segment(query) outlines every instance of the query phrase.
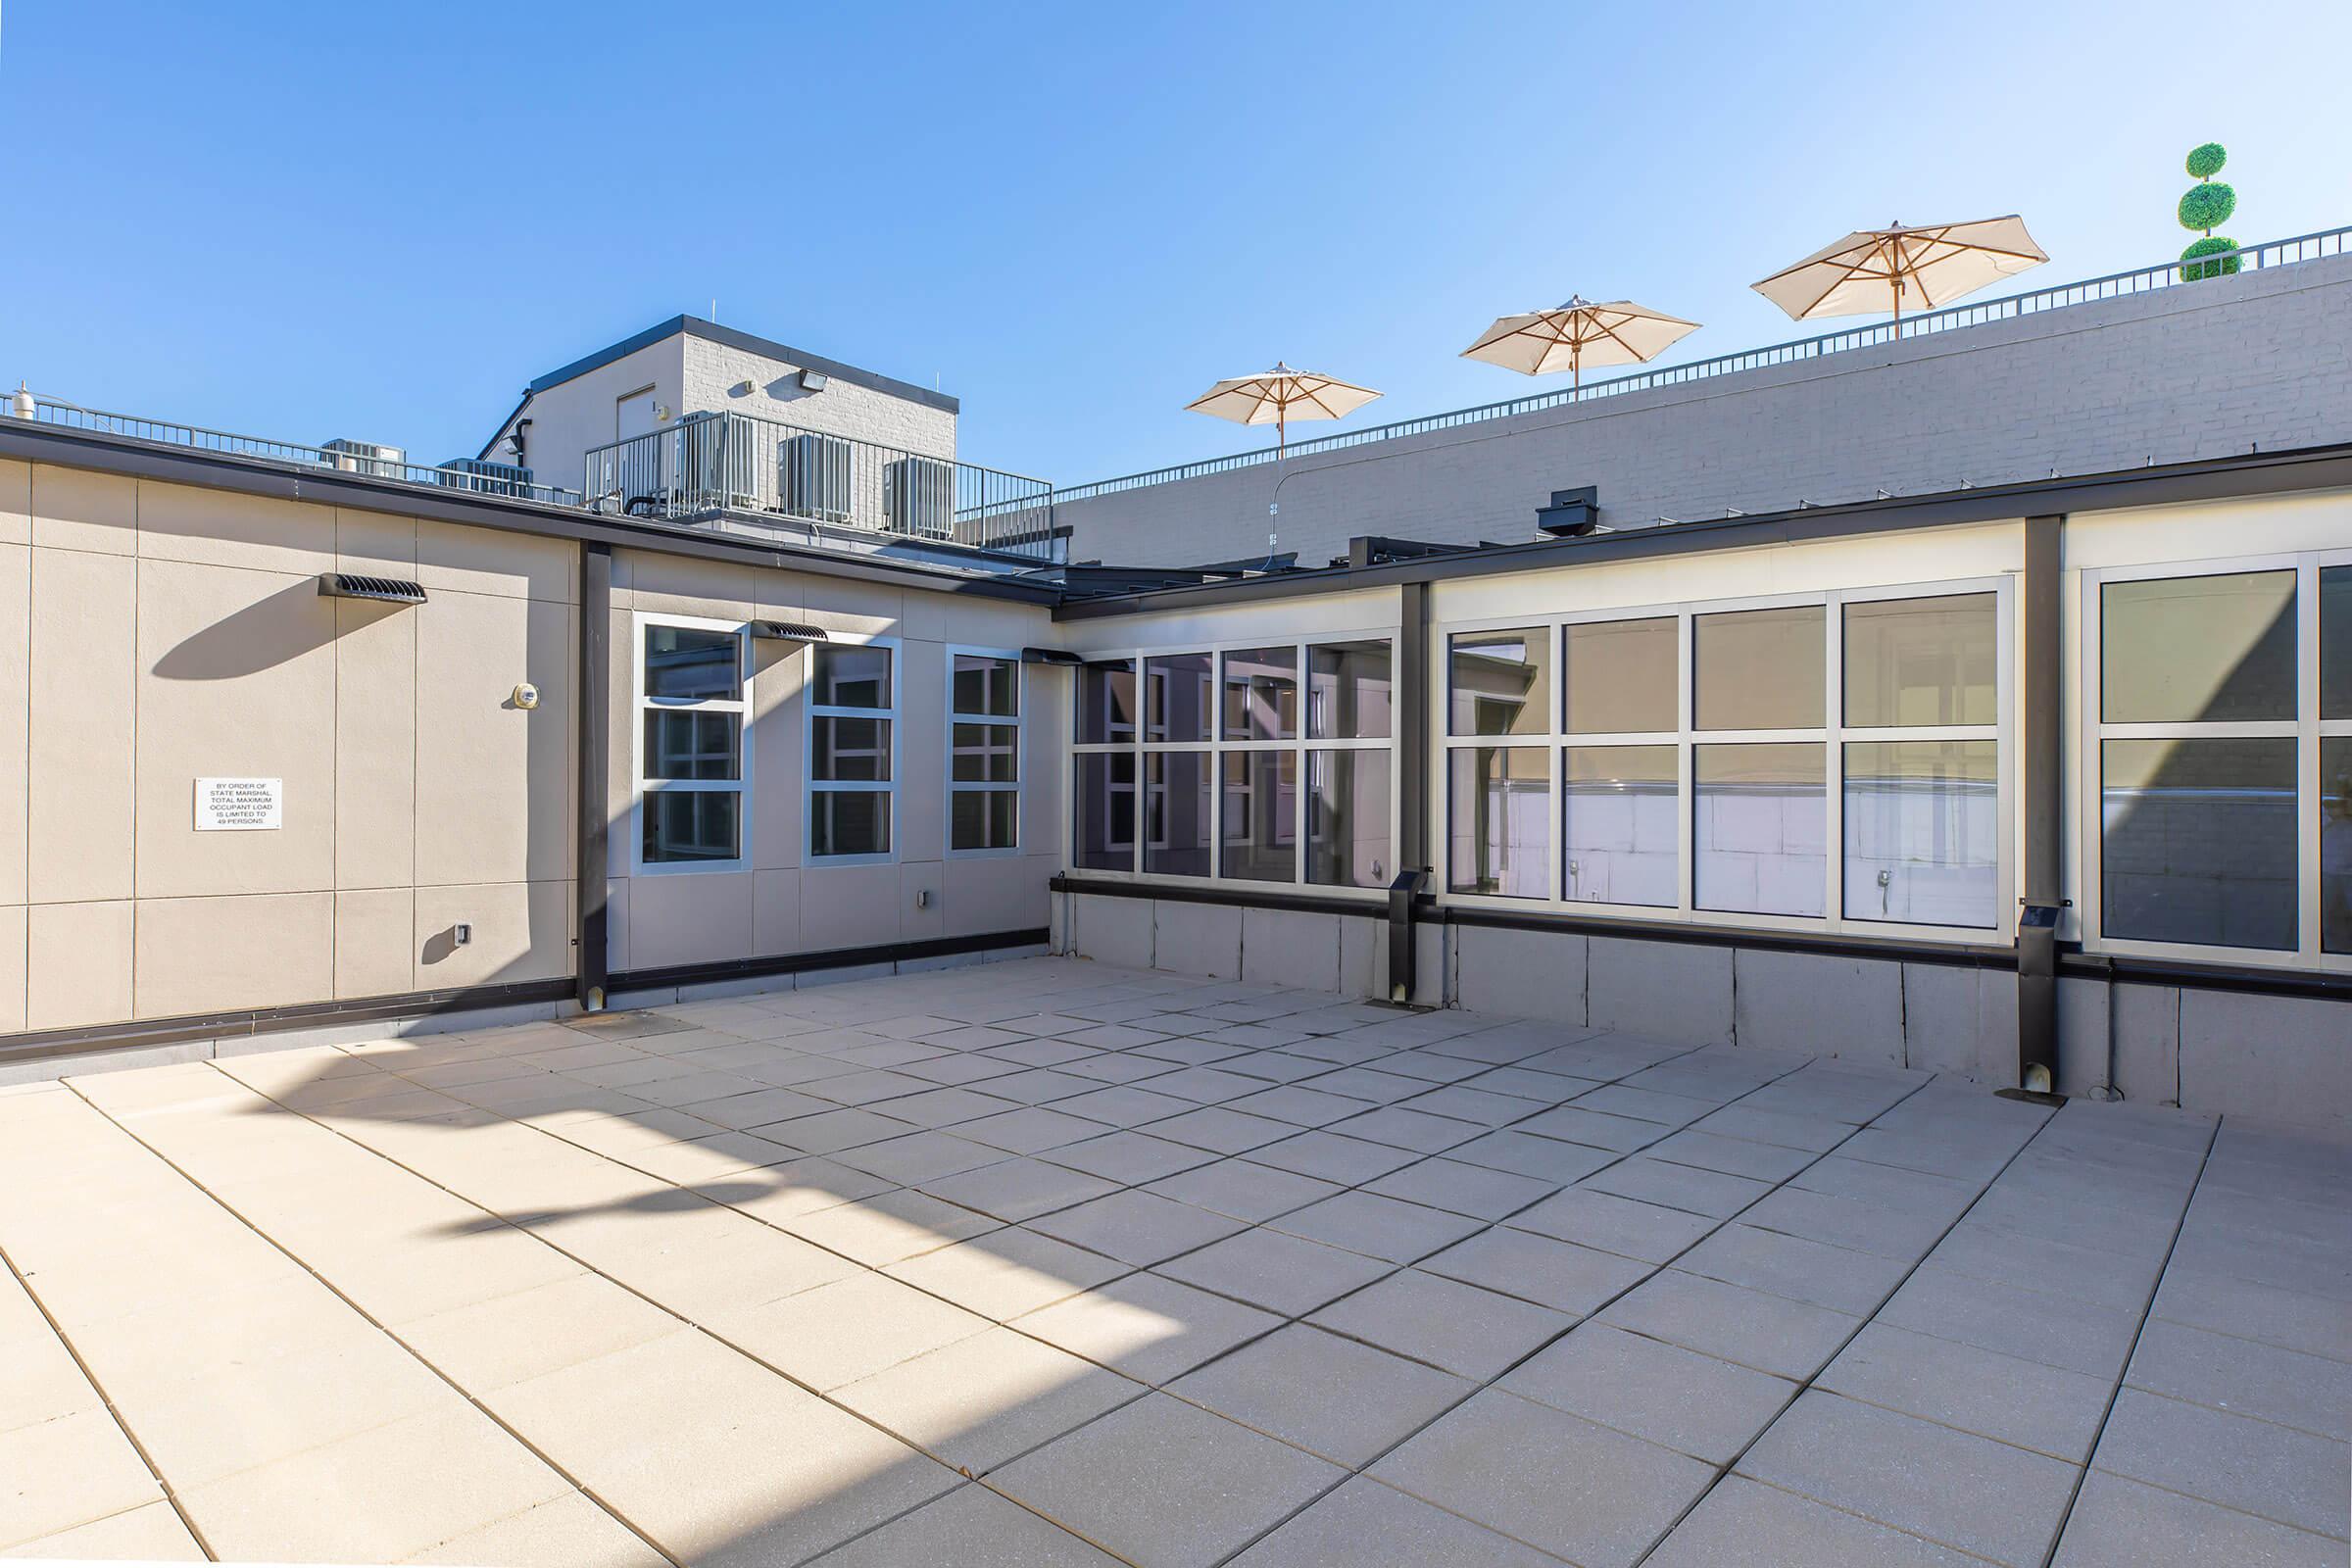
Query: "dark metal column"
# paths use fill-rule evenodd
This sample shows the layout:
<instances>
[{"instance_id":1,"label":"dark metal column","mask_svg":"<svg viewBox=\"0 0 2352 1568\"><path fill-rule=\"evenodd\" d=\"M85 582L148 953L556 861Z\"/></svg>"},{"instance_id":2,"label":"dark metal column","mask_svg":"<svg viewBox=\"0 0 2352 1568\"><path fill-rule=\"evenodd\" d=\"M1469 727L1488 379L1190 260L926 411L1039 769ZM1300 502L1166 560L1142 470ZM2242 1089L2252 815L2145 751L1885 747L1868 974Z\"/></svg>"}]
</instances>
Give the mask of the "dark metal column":
<instances>
[{"instance_id":1,"label":"dark metal column","mask_svg":"<svg viewBox=\"0 0 2352 1568\"><path fill-rule=\"evenodd\" d=\"M2062 515L2037 515L2025 520L2025 558L2020 615L2021 705L2016 731L2022 752L2021 798L2022 858L2018 929L2018 1088L2044 1095L2055 1091L2058 1061L2055 944L2062 907L2064 793L2063 779L2064 707L2061 586Z\"/></svg>"},{"instance_id":2,"label":"dark metal column","mask_svg":"<svg viewBox=\"0 0 2352 1568\"><path fill-rule=\"evenodd\" d=\"M1407 582L1399 585L1399 632L1393 672L1395 720L1397 726L1399 840L1389 904L1385 994L1392 1002L1412 1002L1417 968L1414 901L1424 884L1431 864L1429 792L1431 714L1429 678L1430 643L1427 583Z\"/></svg>"},{"instance_id":3,"label":"dark metal column","mask_svg":"<svg viewBox=\"0 0 2352 1568\"><path fill-rule=\"evenodd\" d=\"M581 548L578 616L576 796L576 996L584 1010L603 1010L609 966L608 910L611 726L610 722L612 563L611 546L585 542Z\"/></svg>"}]
</instances>

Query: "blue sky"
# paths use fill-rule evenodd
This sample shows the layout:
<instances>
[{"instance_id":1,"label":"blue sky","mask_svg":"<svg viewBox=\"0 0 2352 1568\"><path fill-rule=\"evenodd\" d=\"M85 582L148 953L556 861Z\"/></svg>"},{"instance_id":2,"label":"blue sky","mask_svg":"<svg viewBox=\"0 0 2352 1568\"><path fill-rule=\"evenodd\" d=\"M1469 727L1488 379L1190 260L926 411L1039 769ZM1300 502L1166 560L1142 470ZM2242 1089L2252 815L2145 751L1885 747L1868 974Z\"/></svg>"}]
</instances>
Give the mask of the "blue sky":
<instances>
[{"instance_id":1,"label":"blue sky","mask_svg":"<svg viewBox=\"0 0 2352 1568\"><path fill-rule=\"evenodd\" d=\"M2242 242L2352 222L2352 122L2343 102L2352 8L2336 3L1885 5L1024 6L162 5L17 0L0 17L0 375L84 404L301 440L345 435L405 445L421 462L472 453L532 376L681 310L720 320L960 396L964 458L1070 483L1241 448L1263 437L1182 411L1209 381L1285 359L1387 391L1355 423L1507 398L1551 385L1455 357L1494 315L1586 297L1629 297L1706 323L1671 356L1697 359L1801 334L1746 284L1852 227L2022 213L2053 260L2018 287L2116 270L2175 255L2181 155L2205 138L2229 145Z\"/></svg>"}]
</instances>

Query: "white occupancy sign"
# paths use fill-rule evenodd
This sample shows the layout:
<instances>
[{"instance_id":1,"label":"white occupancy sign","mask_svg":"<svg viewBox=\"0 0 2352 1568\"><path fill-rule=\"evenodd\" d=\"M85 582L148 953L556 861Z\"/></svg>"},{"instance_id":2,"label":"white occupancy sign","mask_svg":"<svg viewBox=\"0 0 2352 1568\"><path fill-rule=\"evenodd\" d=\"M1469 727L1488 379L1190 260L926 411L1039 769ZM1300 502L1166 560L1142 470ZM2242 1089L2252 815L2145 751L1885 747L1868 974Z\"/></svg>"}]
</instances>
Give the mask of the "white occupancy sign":
<instances>
[{"instance_id":1,"label":"white occupancy sign","mask_svg":"<svg viewBox=\"0 0 2352 1568\"><path fill-rule=\"evenodd\" d=\"M277 830L282 826L282 780L278 778L199 778L195 780L195 827L197 831Z\"/></svg>"}]
</instances>

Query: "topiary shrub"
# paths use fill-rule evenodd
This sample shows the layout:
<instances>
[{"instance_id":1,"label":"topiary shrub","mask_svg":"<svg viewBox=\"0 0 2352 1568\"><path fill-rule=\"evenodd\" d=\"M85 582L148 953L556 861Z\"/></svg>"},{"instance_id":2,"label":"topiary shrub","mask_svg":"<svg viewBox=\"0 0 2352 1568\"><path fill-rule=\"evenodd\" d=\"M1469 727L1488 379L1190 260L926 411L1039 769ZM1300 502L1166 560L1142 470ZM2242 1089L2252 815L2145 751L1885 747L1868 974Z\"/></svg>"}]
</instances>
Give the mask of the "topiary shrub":
<instances>
[{"instance_id":1,"label":"topiary shrub","mask_svg":"<svg viewBox=\"0 0 2352 1568\"><path fill-rule=\"evenodd\" d=\"M2212 180L2227 163L2227 152L2219 142L2208 142L2190 150L2185 160L2185 171L2200 181L2181 196L2176 214L2183 228L2202 231L2204 237L2193 242L2181 252L2180 277L2185 281L2234 274L2242 269L2240 257L2222 254L2237 250L2236 242L2212 232L2233 215L2236 195L2230 185ZM2197 260L2206 257L2221 257L2210 261Z\"/></svg>"},{"instance_id":2,"label":"topiary shrub","mask_svg":"<svg viewBox=\"0 0 2352 1568\"><path fill-rule=\"evenodd\" d=\"M2241 259L2235 255L2221 255L2237 250L2237 242L2226 236L2216 235L2198 239L2185 248L2181 255L2184 265L2180 269L2181 279L2189 281L2237 273L2241 268ZM2220 260L2199 262L2195 258L2220 255Z\"/></svg>"},{"instance_id":3,"label":"topiary shrub","mask_svg":"<svg viewBox=\"0 0 2352 1568\"><path fill-rule=\"evenodd\" d=\"M2235 209L2234 189L2227 183L2208 181L2191 187L2179 202L2178 217L2182 227L2210 233L2228 221Z\"/></svg>"}]
</instances>

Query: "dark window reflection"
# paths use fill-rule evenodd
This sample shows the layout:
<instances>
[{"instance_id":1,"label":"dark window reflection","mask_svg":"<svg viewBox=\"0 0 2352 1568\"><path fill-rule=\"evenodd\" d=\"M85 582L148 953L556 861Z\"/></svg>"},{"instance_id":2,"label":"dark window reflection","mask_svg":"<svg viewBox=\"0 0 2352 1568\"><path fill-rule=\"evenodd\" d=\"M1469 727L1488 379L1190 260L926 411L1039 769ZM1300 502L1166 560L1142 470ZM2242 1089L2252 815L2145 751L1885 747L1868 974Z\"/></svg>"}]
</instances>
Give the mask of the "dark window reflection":
<instances>
[{"instance_id":1,"label":"dark window reflection","mask_svg":"<svg viewBox=\"0 0 2352 1568\"><path fill-rule=\"evenodd\" d=\"M657 790L644 795L642 859L647 864L737 859L740 855L739 816L741 796L733 791Z\"/></svg>"},{"instance_id":2,"label":"dark window reflection","mask_svg":"<svg viewBox=\"0 0 2352 1568\"><path fill-rule=\"evenodd\" d=\"M888 709L891 705L891 651L886 647L818 645L816 650L810 702L819 707Z\"/></svg>"},{"instance_id":3,"label":"dark window reflection","mask_svg":"<svg viewBox=\"0 0 2352 1568\"><path fill-rule=\"evenodd\" d=\"M1016 846L1018 795L1014 791L955 791L951 803L951 848L958 852L1008 849Z\"/></svg>"},{"instance_id":4,"label":"dark window reflection","mask_svg":"<svg viewBox=\"0 0 2352 1568\"><path fill-rule=\"evenodd\" d=\"M1541 627L1455 635L1449 639L1449 733L1457 735L1543 735L1548 732L1548 631Z\"/></svg>"},{"instance_id":5,"label":"dark window reflection","mask_svg":"<svg viewBox=\"0 0 2352 1568\"><path fill-rule=\"evenodd\" d=\"M1389 642L1380 640L1316 646L1309 651L1310 686L1308 732L1311 739L1383 739L1392 735L1392 656Z\"/></svg>"},{"instance_id":6,"label":"dark window reflection","mask_svg":"<svg viewBox=\"0 0 2352 1568\"><path fill-rule=\"evenodd\" d=\"M1156 657L1146 661L1146 739L1154 742L1203 742L1209 739L1211 657L1205 653Z\"/></svg>"},{"instance_id":7,"label":"dark window reflection","mask_svg":"<svg viewBox=\"0 0 2352 1568\"><path fill-rule=\"evenodd\" d=\"M1222 738L1229 740L1292 740L1298 736L1297 691L1297 651L1292 647L1231 651L1224 655Z\"/></svg>"},{"instance_id":8,"label":"dark window reflection","mask_svg":"<svg viewBox=\"0 0 2352 1568\"><path fill-rule=\"evenodd\" d=\"M1146 758L1145 871L1156 874L1205 876L1210 872L1210 760L1207 753L1152 754Z\"/></svg>"},{"instance_id":9,"label":"dark window reflection","mask_svg":"<svg viewBox=\"0 0 2352 1568\"><path fill-rule=\"evenodd\" d=\"M882 791L844 791L818 790L809 795L811 855L817 857L883 855L890 851L890 793Z\"/></svg>"},{"instance_id":10,"label":"dark window reflection","mask_svg":"<svg viewBox=\"0 0 2352 1568\"><path fill-rule=\"evenodd\" d=\"M2321 740L2320 761L2321 879L2322 945L2328 953L2352 953L2352 737L2326 737Z\"/></svg>"},{"instance_id":11,"label":"dark window reflection","mask_svg":"<svg viewBox=\"0 0 2352 1568\"><path fill-rule=\"evenodd\" d=\"M1228 753L1223 759L1223 840L1220 868L1225 877L1287 882L1296 880L1296 827L1298 811L1297 754L1292 750Z\"/></svg>"},{"instance_id":12,"label":"dark window reflection","mask_svg":"<svg viewBox=\"0 0 2352 1568\"><path fill-rule=\"evenodd\" d=\"M1381 888L1390 882L1390 754L1384 750L1315 751L1309 755L1307 881L1314 884Z\"/></svg>"},{"instance_id":13,"label":"dark window reflection","mask_svg":"<svg viewBox=\"0 0 2352 1568\"><path fill-rule=\"evenodd\" d=\"M1136 758L1131 754L1080 754L1074 759L1073 863L1084 870L1133 871L1136 816Z\"/></svg>"},{"instance_id":14,"label":"dark window reflection","mask_svg":"<svg viewBox=\"0 0 2352 1568\"><path fill-rule=\"evenodd\" d=\"M1082 744L1123 743L1135 739L1136 711L1136 676L1134 660L1097 661L1081 666L1078 679L1077 741Z\"/></svg>"},{"instance_id":15,"label":"dark window reflection","mask_svg":"<svg viewBox=\"0 0 2352 1568\"><path fill-rule=\"evenodd\" d=\"M2107 740L2102 743L2102 930L2113 938L2279 950L2297 946L2296 742L2292 738Z\"/></svg>"},{"instance_id":16,"label":"dark window reflection","mask_svg":"<svg viewBox=\"0 0 2352 1568\"><path fill-rule=\"evenodd\" d=\"M1548 898L1551 822L1548 757L1542 747L1483 748L1465 747L1451 751L1448 812L1448 891L1539 899Z\"/></svg>"},{"instance_id":17,"label":"dark window reflection","mask_svg":"<svg viewBox=\"0 0 2352 1568\"><path fill-rule=\"evenodd\" d=\"M2295 571L2281 570L2106 583L2101 596L2101 717L2108 723L2292 720L2297 710Z\"/></svg>"},{"instance_id":18,"label":"dark window reflection","mask_svg":"<svg viewBox=\"0 0 2352 1568\"><path fill-rule=\"evenodd\" d=\"M645 687L648 697L695 700L738 700L741 695L738 638L735 633L666 625L649 625L645 634Z\"/></svg>"},{"instance_id":19,"label":"dark window reflection","mask_svg":"<svg viewBox=\"0 0 2352 1568\"><path fill-rule=\"evenodd\" d=\"M2320 570L2320 691L2321 716L2325 719L2352 717L2352 566L2328 567Z\"/></svg>"}]
</instances>

